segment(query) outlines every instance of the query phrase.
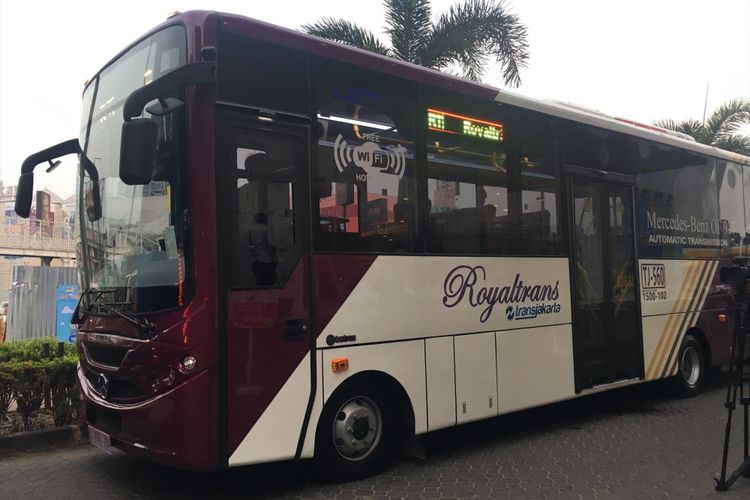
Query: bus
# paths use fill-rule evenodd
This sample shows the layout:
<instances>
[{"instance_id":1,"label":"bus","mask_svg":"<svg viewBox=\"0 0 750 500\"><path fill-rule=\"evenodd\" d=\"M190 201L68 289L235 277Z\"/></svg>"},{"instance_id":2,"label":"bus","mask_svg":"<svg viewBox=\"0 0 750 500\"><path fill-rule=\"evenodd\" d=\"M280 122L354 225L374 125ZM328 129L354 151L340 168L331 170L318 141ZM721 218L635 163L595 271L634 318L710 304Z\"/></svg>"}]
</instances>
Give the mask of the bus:
<instances>
[{"instance_id":1,"label":"bus","mask_svg":"<svg viewBox=\"0 0 750 500\"><path fill-rule=\"evenodd\" d=\"M718 279L718 268L749 251L750 158L702 145L685 136L568 104L540 101L237 15L193 10L175 15L114 57L84 87L80 136L33 154L23 164L16 203L17 214L28 217L35 166L67 154L78 154L77 198L78 262L82 294L76 313L82 414L93 442L106 450L119 449L182 469L209 470L267 462L313 458L324 476L344 481L377 473L401 447L415 445L428 432L628 385L666 378L684 396L700 392L709 368L727 363L733 317L732 294Z\"/></svg>"}]
</instances>

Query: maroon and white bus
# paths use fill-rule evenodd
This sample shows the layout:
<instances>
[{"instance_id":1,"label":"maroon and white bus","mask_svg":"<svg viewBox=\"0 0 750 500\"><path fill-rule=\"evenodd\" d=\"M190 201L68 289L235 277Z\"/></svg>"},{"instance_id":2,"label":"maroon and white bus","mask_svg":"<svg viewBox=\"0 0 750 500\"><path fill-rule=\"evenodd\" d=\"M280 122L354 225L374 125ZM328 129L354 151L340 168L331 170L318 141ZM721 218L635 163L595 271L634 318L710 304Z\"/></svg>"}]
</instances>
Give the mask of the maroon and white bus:
<instances>
[{"instance_id":1,"label":"maroon and white bus","mask_svg":"<svg viewBox=\"0 0 750 500\"><path fill-rule=\"evenodd\" d=\"M80 279L83 292L77 314L82 404L92 441L105 448L116 447L176 467L203 470L281 460L315 458L325 475L344 480L377 472L399 445L435 430L621 386L670 377L678 390L689 395L700 391L707 368L727 361L732 298L716 277L721 262L748 252L747 224L750 220L750 159L696 143L683 136L569 105L538 101L244 17L212 12L178 13L118 55L86 84L80 137L36 153L24 162L17 201L18 214L29 215L34 166L68 153L79 154L78 205Z\"/></svg>"}]
</instances>

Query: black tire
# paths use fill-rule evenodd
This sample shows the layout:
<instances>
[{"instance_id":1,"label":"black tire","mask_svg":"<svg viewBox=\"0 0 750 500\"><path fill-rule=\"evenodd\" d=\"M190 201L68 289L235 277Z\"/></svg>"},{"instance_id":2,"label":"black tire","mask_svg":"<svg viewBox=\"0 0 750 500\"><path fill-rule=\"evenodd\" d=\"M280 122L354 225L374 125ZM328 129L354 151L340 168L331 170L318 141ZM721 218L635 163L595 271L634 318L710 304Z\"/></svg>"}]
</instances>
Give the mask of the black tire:
<instances>
[{"instance_id":1,"label":"black tire","mask_svg":"<svg viewBox=\"0 0 750 500\"><path fill-rule=\"evenodd\" d=\"M707 356L699 340L693 334L687 334L682 341L678 355L678 371L671 381L672 388L677 395L683 397L692 397L701 393L704 387L707 373Z\"/></svg>"},{"instance_id":2,"label":"black tire","mask_svg":"<svg viewBox=\"0 0 750 500\"><path fill-rule=\"evenodd\" d=\"M319 473L329 480L336 482L346 482L371 476L381 472L387 465L393 456L397 426L394 411L385 393L374 388L361 389L355 385L349 385L336 391L326 404L320 417L317 428L314 463ZM367 438L361 439L365 421L370 431L374 428L370 421L377 412L380 417L378 440L373 439L368 448L359 456L345 456L353 451L349 445L342 446L342 440L339 436L337 445L337 433L348 432L341 429L358 426L360 429L352 429L352 439L361 438L357 443L365 443ZM353 416L364 414L364 418L357 419ZM355 424L346 427L347 420ZM372 432L368 437L375 437ZM376 409L371 411L368 407Z\"/></svg>"}]
</instances>

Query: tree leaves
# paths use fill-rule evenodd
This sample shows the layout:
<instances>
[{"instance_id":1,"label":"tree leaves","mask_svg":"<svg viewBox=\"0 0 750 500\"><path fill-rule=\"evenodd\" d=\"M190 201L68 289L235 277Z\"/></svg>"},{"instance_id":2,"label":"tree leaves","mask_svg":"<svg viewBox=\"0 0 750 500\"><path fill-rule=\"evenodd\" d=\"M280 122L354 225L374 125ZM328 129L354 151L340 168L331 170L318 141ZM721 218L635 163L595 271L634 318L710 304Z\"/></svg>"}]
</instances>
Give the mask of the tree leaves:
<instances>
[{"instance_id":1,"label":"tree leaves","mask_svg":"<svg viewBox=\"0 0 750 500\"><path fill-rule=\"evenodd\" d=\"M706 121L705 128L708 136L712 137L712 144L716 142L720 142L728 144L732 144L732 136L737 133L738 129L745 124L750 124L750 102L742 99L734 99L723 104L710 115Z\"/></svg>"},{"instance_id":2,"label":"tree leaves","mask_svg":"<svg viewBox=\"0 0 750 500\"><path fill-rule=\"evenodd\" d=\"M391 55L391 51L377 39L373 33L348 21L330 18L324 18L315 23L302 26L304 31L310 34L338 42L350 45L383 55Z\"/></svg>"},{"instance_id":3,"label":"tree leaves","mask_svg":"<svg viewBox=\"0 0 750 500\"><path fill-rule=\"evenodd\" d=\"M690 135L698 142L741 154L750 155L750 136L738 133L741 127L750 123L750 100L734 99L723 104L712 113L706 120L705 124L693 119L689 119L678 123L670 119L659 120L654 122L656 126L684 133Z\"/></svg>"},{"instance_id":4,"label":"tree leaves","mask_svg":"<svg viewBox=\"0 0 750 500\"><path fill-rule=\"evenodd\" d=\"M506 84L513 86L520 85L520 68L525 67L528 59L528 49L526 28L517 17L506 9L504 2L497 3L489 0L469 0L461 4L454 5L448 12L441 15L435 24L430 42L425 48L423 56L424 64L441 68L452 62L459 64L467 78L478 80L485 70L487 54L493 55L504 67L503 75Z\"/></svg>"},{"instance_id":5,"label":"tree leaves","mask_svg":"<svg viewBox=\"0 0 750 500\"><path fill-rule=\"evenodd\" d=\"M385 31L391 38L393 56L404 61L419 64L418 56L430 36L432 29L430 4L428 0L385 0L386 15L385 15L387 27Z\"/></svg>"},{"instance_id":6,"label":"tree leaves","mask_svg":"<svg viewBox=\"0 0 750 500\"><path fill-rule=\"evenodd\" d=\"M478 81L486 71L487 63L490 56L503 66L503 79L507 85L520 86L520 69L527 66L528 56L527 29L502 1L486 0L467 0L451 7L448 12L441 14L433 24L430 0L385 0L386 33L390 36L391 48L384 45L370 32L347 21L327 18L301 28L308 33L344 43L413 63L445 71L456 65L460 67L464 77Z\"/></svg>"}]
</instances>

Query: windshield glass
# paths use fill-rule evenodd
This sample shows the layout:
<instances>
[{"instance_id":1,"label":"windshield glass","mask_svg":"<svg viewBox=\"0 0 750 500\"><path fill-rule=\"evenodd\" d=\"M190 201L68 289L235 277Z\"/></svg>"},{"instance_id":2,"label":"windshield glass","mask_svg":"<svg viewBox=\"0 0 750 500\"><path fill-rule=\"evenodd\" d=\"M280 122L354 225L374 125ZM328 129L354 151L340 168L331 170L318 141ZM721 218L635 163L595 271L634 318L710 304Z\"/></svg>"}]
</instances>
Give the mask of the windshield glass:
<instances>
[{"instance_id":1,"label":"windshield glass","mask_svg":"<svg viewBox=\"0 0 750 500\"><path fill-rule=\"evenodd\" d=\"M78 198L80 235L79 260L83 290L105 291L108 301L125 302L133 311L144 312L165 309L181 305L184 276L182 210L181 206L184 122L184 107L162 117L143 115L155 119L159 126L158 164L149 185L128 186L119 179L119 166L121 131L123 122L122 107L129 94L186 62L186 36L184 28L175 26L161 31L136 45L103 71L87 88L83 97L84 107L80 142L84 154L96 169L79 168ZM83 294L86 307L100 294ZM100 193L100 204L94 195L96 189ZM181 95L167 96L185 99Z\"/></svg>"}]
</instances>

